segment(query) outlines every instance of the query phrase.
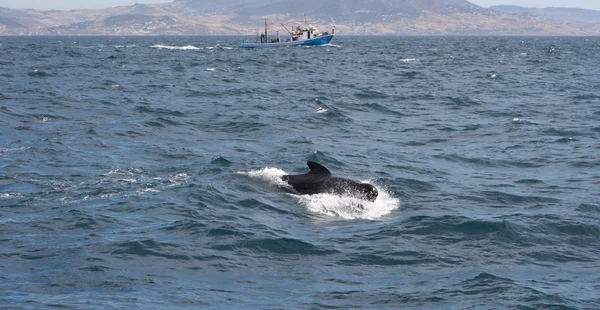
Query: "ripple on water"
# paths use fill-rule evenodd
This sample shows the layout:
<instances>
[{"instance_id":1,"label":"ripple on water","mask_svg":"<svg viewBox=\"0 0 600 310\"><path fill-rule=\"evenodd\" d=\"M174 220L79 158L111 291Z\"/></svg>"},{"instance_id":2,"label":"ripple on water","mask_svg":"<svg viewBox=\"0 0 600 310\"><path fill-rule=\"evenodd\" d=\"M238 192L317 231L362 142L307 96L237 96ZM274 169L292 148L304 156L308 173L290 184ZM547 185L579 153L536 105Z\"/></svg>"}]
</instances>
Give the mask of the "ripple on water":
<instances>
[{"instance_id":1,"label":"ripple on water","mask_svg":"<svg viewBox=\"0 0 600 310\"><path fill-rule=\"evenodd\" d=\"M159 308L199 306L209 308L399 308L445 309L450 308L597 309L600 206L597 199L599 115L597 38L453 38L449 37L367 38L340 37L338 47L265 50L238 49L239 37L3 37L0 41L0 270L0 303L9 308ZM375 203L341 195L296 195L281 175L306 172L305 160L321 161L335 173L375 184L381 191Z\"/></svg>"},{"instance_id":2,"label":"ripple on water","mask_svg":"<svg viewBox=\"0 0 600 310\"><path fill-rule=\"evenodd\" d=\"M520 161L509 160L499 159L477 158L478 157L472 158L454 154L451 155L434 155L435 159L436 158L447 160L453 162L461 163L489 168L496 167L505 167L528 168L538 168L546 166L539 161L520 160Z\"/></svg>"},{"instance_id":3,"label":"ripple on water","mask_svg":"<svg viewBox=\"0 0 600 310\"><path fill-rule=\"evenodd\" d=\"M189 260L192 258L187 255L177 253L180 246L176 244L163 242L158 242L151 239L145 239L147 240L133 241L127 241L116 244L112 247L117 249L110 251L111 255L125 259L134 259L137 257L142 257L147 259L158 258L162 258L172 260Z\"/></svg>"},{"instance_id":4,"label":"ripple on water","mask_svg":"<svg viewBox=\"0 0 600 310\"><path fill-rule=\"evenodd\" d=\"M382 91L370 89L364 89L354 94L355 97L361 99L365 100L370 99L383 99L388 97L388 95Z\"/></svg>"},{"instance_id":5,"label":"ripple on water","mask_svg":"<svg viewBox=\"0 0 600 310\"><path fill-rule=\"evenodd\" d=\"M143 123L149 127L161 128L165 128L169 126L179 126L183 125L183 123L163 117L159 117Z\"/></svg>"},{"instance_id":6,"label":"ripple on water","mask_svg":"<svg viewBox=\"0 0 600 310\"><path fill-rule=\"evenodd\" d=\"M291 255L302 255L315 256L328 255L338 253L338 250L329 249L312 244L301 240L289 238L268 238L264 239L256 239L239 241L229 245L215 245L210 248L221 251L253 251L259 253L265 253Z\"/></svg>"},{"instance_id":7,"label":"ripple on water","mask_svg":"<svg viewBox=\"0 0 600 310\"><path fill-rule=\"evenodd\" d=\"M153 108L146 106L139 106L135 108L136 112L152 114L153 115L168 115L178 117L182 117L186 116L186 114L182 112L174 110L171 110L163 108Z\"/></svg>"},{"instance_id":8,"label":"ripple on water","mask_svg":"<svg viewBox=\"0 0 600 310\"><path fill-rule=\"evenodd\" d=\"M34 69L34 70L27 73L28 76L38 78L43 78L53 76L53 75L45 71L37 69Z\"/></svg>"}]
</instances>

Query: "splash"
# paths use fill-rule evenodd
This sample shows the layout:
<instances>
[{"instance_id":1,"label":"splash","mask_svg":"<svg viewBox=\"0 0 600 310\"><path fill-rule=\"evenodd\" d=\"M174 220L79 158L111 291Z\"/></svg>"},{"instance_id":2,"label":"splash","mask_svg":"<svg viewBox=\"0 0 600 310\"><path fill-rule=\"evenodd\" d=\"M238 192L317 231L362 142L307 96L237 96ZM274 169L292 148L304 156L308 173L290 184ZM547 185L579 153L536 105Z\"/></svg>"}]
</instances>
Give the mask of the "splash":
<instances>
[{"instance_id":1,"label":"splash","mask_svg":"<svg viewBox=\"0 0 600 310\"><path fill-rule=\"evenodd\" d=\"M186 46L177 46L159 45L153 45L152 48L164 49L175 50L200 50L201 48L190 45Z\"/></svg>"},{"instance_id":2,"label":"splash","mask_svg":"<svg viewBox=\"0 0 600 310\"><path fill-rule=\"evenodd\" d=\"M238 172L238 174L246 175L252 178L258 179L267 183L280 187L286 187L290 188L289 184L281 179L281 176L288 174L283 170L276 168L271 168L267 167L261 170L255 170L247 172Z\"/></svg>"},{"instance_id":3,"label":"splash","mask_svg":"<svg viewBox=\"0 0 600 310\"><path fill-rule=\"evenodd\" d=\"M400 207L400 200L391 196L389 192L384 188L372 182L367 182L373 184L378 188L379 194L376 200L373 202L355 197L330 194L304 195L291 195L298 199L300 204L307 208L310 211L317 214L345 219L361 219L374 220L388 215L392 212Z\"/></svg>"},{"instance_id":4,"label":"splash","mask_svg":"<svg viewBox=\"0 0 600 310\"><path fill-rule=\"evenodd\" d=\"M366 181L362 181L375 185L379 192L378 198L374 202L351 196L331 194L327 193L323 194L309 195L288 194L297 199L299 203L311 212L320 215L344 219L365 219L372 220L380 218L389 214L400 207L400 200L391 196L391 194L383 187L372 182ZM289 184L280 178L288 173L278 168L267 168L261 170L257 170L246 172L238 172L238 174L246 175L252 178L258 179L272 185L280 187L291 188Z\"/></svg>"},{"instance_id":5,"label":"splash","mask_svg":"<svg viewBox=\"0 0 600 310\"><path fill-rule=\"evenodd\" d=\"M214 46L207 46L206 49L209 50L213 50L217 49L224 50L231 50L234 48L232 47L218 45Z\"/></svg>"}]
</instances>

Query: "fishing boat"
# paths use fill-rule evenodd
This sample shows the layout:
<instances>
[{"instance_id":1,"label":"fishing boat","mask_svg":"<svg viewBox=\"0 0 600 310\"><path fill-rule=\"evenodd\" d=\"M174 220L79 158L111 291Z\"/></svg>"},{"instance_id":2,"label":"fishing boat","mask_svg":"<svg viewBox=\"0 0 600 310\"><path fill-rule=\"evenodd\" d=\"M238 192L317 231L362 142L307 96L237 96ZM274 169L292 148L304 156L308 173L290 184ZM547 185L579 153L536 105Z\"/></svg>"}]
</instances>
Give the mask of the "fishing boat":
<instances>
[{"instance_id":1,"label":"fishing boat","mask_svg":"<svg viewBox=\"0 0 600 310\"><path fill-rule=\"evenodd\" d=\"M285 41L281 39L278 32L276 33L276 37L274 38L269 37L267 30L267 21L265 18L265 30L255 42L249 42L245 40L241 43L240 47L245 48L279 47L290 46L316 46L329 44L334 37L335 28L332 29L331 33L325 32L321 32L315 27L311 25L301 26L297 26L293 31L289 31L282 23L282 26L289 32L289 37Z\"/></svg>"}]
</instances>

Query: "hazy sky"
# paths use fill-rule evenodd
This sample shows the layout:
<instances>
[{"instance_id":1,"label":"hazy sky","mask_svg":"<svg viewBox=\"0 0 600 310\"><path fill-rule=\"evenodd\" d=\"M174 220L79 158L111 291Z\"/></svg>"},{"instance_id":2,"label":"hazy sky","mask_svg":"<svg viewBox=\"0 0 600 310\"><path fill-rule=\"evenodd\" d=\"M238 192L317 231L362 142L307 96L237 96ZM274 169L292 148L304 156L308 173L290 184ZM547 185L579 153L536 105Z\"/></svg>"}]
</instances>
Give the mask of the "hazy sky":
<instances>
[{"instance_id":1,"label":"hazy sky","mask_svg":"<svg viewBox=\"0 0 600 310\"><path fill-rule=\"evenodd\" d=\"M136 3L156 3L173 2L169 0L0 0L0 7L19 8L31 8L47 10L50 9L57 9L62 10L71 9L94 8L112 7L120 5L130 5ZM531 7L549 7L551 6L584 8L600 10L600 1L596 0L469 0L473 3L486 7L499 4L510 4Z\"/></svg>"},{"instance_id":2,"label":"hazy sky","mask_svg":"<svg viewBox=\"0 0 600 310\"><path fill-rule=\"evenodd\" d=\"M95 8L105 8L123 5L131 5L137 3L145 3L143 4L173 2L170 0L0 0L0 7L19 8L31 8L45 10L57 9L58 10L78 9Z\"/></svg>"}]
</instances>

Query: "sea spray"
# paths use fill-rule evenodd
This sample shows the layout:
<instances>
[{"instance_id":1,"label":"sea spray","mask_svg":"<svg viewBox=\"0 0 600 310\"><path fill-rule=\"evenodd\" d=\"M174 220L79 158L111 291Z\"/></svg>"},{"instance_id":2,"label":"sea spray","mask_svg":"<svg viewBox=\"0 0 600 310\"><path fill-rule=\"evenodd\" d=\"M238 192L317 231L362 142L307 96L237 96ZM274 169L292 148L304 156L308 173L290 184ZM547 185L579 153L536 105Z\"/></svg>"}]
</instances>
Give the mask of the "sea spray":
<instances>
[{"instance_id":1,"label":"sea spray","mask_svg":"<svg viewBox=\"0 0 600 310\"><path fill-rule=\"evenodd\" d=\"M391 194L384 188L370 181L363 182L373 184L378 188L379 194L378 198L373 202L353 196L326 193L309 195L288 194L297 199L299 203L312 213L344 219L366 219L371 220L384 217L400 207L400 200L391 196ZM247 172L239 172L239 173L265 182L275 186L291 189L290 185L280 178L288 173L278 168L270 168L268 167L260 170L254 170Z\"/></svg>"}]
</instances>

